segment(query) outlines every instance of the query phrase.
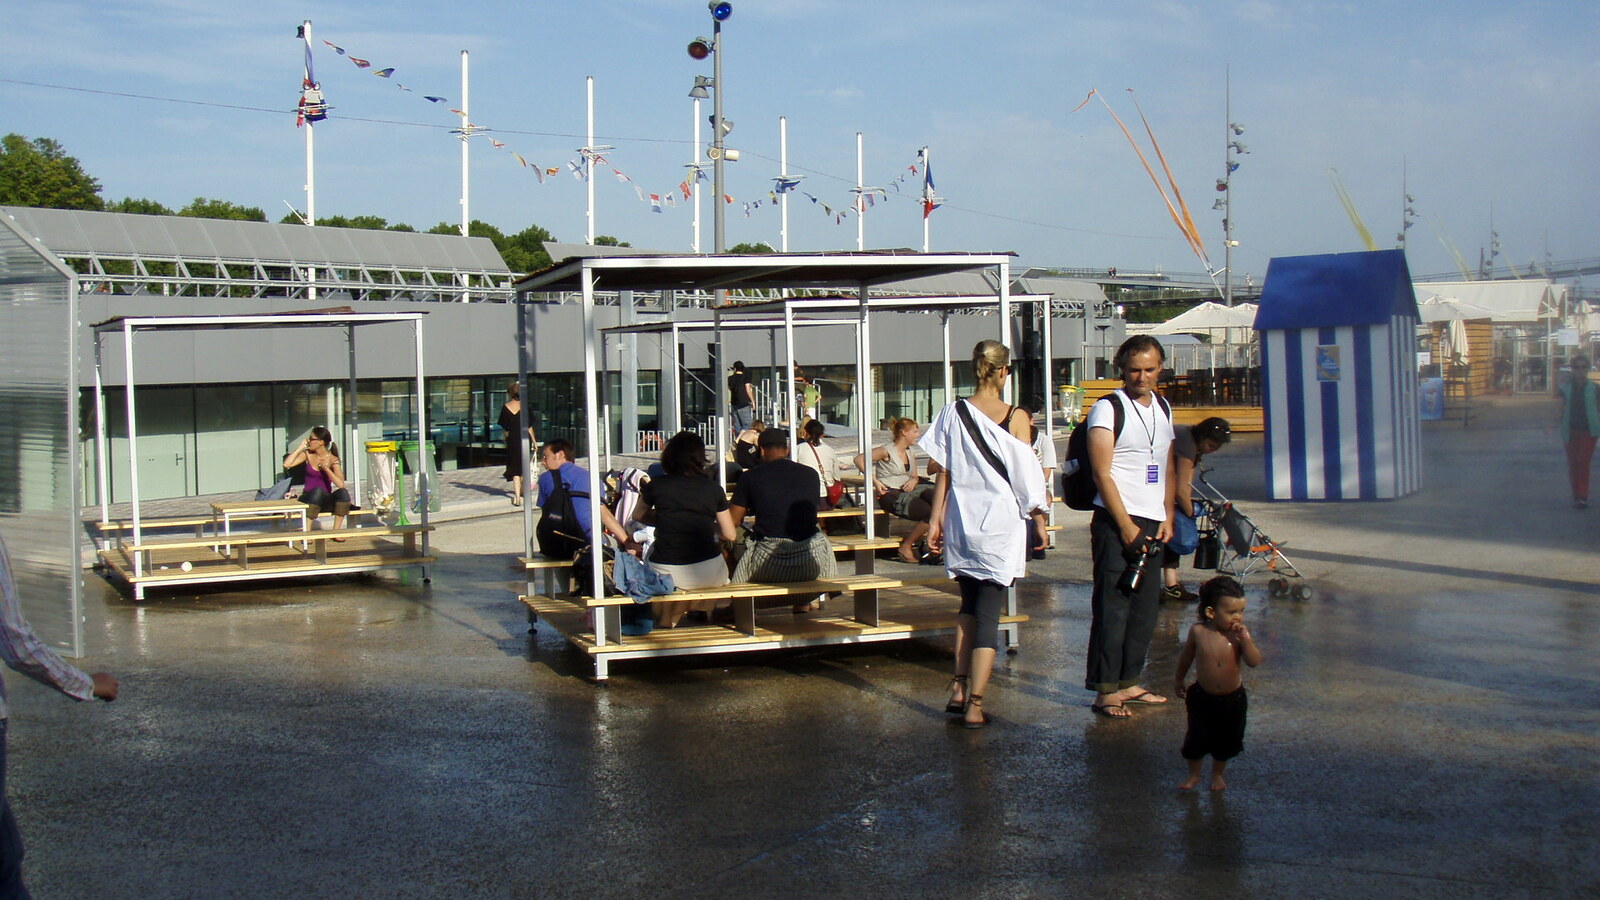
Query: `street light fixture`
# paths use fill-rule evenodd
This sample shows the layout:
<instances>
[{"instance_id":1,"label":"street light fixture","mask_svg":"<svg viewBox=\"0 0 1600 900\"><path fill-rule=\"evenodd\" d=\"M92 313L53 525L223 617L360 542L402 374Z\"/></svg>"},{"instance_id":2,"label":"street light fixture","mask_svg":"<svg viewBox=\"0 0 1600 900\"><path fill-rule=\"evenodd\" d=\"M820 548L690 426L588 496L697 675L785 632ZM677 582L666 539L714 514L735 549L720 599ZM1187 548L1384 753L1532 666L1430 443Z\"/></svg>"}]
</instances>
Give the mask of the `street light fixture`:
<instances>
[{"instance_id":1,"label":"street light fixture","mask_svg":"<svg viewBox=\"0 0 1600 900\"><path fill-rule=\"evenodd\" d=\"M692 59L701 60L711 57L713 64L712 77L697 76L689 96L698 99L707 98L709 88L713 99L712 128L712 145L706 153L713 163L713 252L721 253L726 251L725 230L725 214L724 161L737 159L737 151L726 151L724 140L733 124L723 119L723 80L720 49L722 23L732 15L732 4L723 0L712 0L707 5L712 18L713 30L710 40L700 35L688 44L687 51Z\"/></svg>"}]
</instances>

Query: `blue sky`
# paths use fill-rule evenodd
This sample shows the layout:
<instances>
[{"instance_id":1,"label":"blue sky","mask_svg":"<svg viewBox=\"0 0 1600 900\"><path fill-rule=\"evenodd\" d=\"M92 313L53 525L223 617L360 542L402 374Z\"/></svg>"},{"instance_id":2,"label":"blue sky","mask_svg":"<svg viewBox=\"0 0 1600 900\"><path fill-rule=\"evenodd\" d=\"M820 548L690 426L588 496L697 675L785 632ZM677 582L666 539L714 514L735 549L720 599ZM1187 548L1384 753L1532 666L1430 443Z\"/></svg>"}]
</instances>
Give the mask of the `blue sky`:
<instances>
[{"instance_id":1,"label":"blue sky","mask_svg":"<svg viewBox=\"0 0 1600 900\"><path fill-rule=\"evenodd\" d=\"M1132 150L1099 102L1071 112L1096 87L1148 147L1126 89L1134 88L1216 266L1223 258L1214 184L1224 165L1224 66L1231 68L1233 114L1249 150L1234 178L1235 272L1260 278L1270 257L1362 249L1326 173L1335 167L1380 247L1391 247L1400 222L1403 160L1419 217L1410 234L1410 266L1417 275L1454 271L1448 240L1475 266L1493 218L1505 258L1516 264L1600 256L1600 4L1568 2L1442 4L1273 0L976 3L951 0L736 0L723 48L726 112L743 159L728 166L728 242L779 242L779 215L765 204L746 218L742 203L764 197L778 168L778 116L788 116L790 168L808 174L803 187L833 207L848 207L855 178L855 132L864 132L866 183L885 187L929 145L943 206L931 218L934 250L1016 250L1027 264L1196 272L1201 269ZM460 96L460 50L471 51L471 118L507 147L473 139L472 214L509 232L537 222L567 241L585 235L585 187L565 172L541 184L508 154L563 168L584 140L584 76L596 76L597 130L611 163L647 192L664 193L681 180L690 157L693 76L711 71L685 54L688 40L711 29L701 0L431 3L36 0L10 4L0 84L0 131L56 138L102 181L106 198L148 197L176 207L201 194L264 208L273 220L304 203L304 140L292 122L303 57L295 26L313 20L317 72L335 115L316 130L318 214L376 214L421 228L459 218L459 140L448 134ZM647 248L688 249L692 234L686 205L656 213L604 169L596 183L598 230ZM868 247L921 247L921 218L913 183L867 215ZM854 249L857 232L803 199L791 203L791 249ZM333 54L322 38L395 73L411 94ZM191 105L28 86L17 80L203 102Z\"/></svg>"}]
</instances>

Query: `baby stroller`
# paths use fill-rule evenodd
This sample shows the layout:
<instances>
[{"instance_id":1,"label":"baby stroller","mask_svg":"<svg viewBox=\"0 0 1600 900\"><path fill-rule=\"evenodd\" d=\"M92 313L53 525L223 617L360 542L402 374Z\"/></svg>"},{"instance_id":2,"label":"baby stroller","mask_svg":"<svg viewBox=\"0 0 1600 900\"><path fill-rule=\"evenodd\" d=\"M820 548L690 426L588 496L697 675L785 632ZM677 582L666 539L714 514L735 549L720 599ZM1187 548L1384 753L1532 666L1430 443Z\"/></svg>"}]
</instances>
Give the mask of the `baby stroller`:
<instances>
[{"instance_id":1,"label":"baby stroller","mask_svg":"<svg viewBox=\"0 0 1600 900\"><path fill-rule=\"evenodd\" d=\"M1210 520L1211 528L1222 532L1226 549L1220 556L1216 567L1218 572L1243 580L1252 574L1264 571L1272 573L1266 585L1272 596L1289 595L1298 600L1309 600L1313 594L1312 588L1282 549L1283 544L1272 539L1245 515L1218 489L1207 481L1205 476L1209 469L1197 470L1194 491L1198 511Z\"/></svg>"}]
</instances>

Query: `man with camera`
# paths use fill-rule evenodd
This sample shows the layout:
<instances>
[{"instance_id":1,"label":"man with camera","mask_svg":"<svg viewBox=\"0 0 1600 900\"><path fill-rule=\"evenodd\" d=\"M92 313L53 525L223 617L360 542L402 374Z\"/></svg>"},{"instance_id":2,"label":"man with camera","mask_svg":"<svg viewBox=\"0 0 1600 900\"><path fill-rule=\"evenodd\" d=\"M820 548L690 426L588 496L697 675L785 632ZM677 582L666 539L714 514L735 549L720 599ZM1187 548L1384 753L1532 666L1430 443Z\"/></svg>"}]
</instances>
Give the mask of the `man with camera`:
<instances>
[{"instance_id":1,"label":"man with camera","mask_svg":"<svg viewBox=\"0 0 1600 900\"><path fill-rule=\"evenodd\" d=\"M1158 615L1161 585L1160 554L1173 531L1175 490L1171 409L1154 391L1164 362L1164 349L1155 338L1141 334L1128 339L1119 347L1114 361L1121 370L1123 387L1095 403L1085 423L1090 466L1098 493L1090 529L1094 577L1086 688L1097 693L1091 709L1110 718L1129 718L1128 703L1163 704L1169 701L1138 684Z\"/></svg>"}]
</instances>

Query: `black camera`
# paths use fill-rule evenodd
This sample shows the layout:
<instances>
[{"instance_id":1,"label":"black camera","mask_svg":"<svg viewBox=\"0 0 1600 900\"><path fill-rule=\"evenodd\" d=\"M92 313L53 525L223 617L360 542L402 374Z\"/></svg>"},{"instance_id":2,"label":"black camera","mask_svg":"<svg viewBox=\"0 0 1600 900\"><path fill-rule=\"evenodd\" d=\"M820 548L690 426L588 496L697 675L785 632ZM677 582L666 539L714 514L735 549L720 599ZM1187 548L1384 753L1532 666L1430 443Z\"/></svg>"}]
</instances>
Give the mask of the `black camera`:
<instances>
[{"instance_id":1,"label":"black camera","mask_svg":"<svg viewBox=\"0 0 1600 900\"><path fill-rule=\"evenodd\" d=\"M1146 543L1142 552L1135 551L1138 555L1123 572L1117 584L1117 589L1125 594L1132 594L1137 592L1145 576L1146 567L1152 559L1161 555L1164 547L1162 542L1152 539Z\"/></svg>"}]
</instances>

